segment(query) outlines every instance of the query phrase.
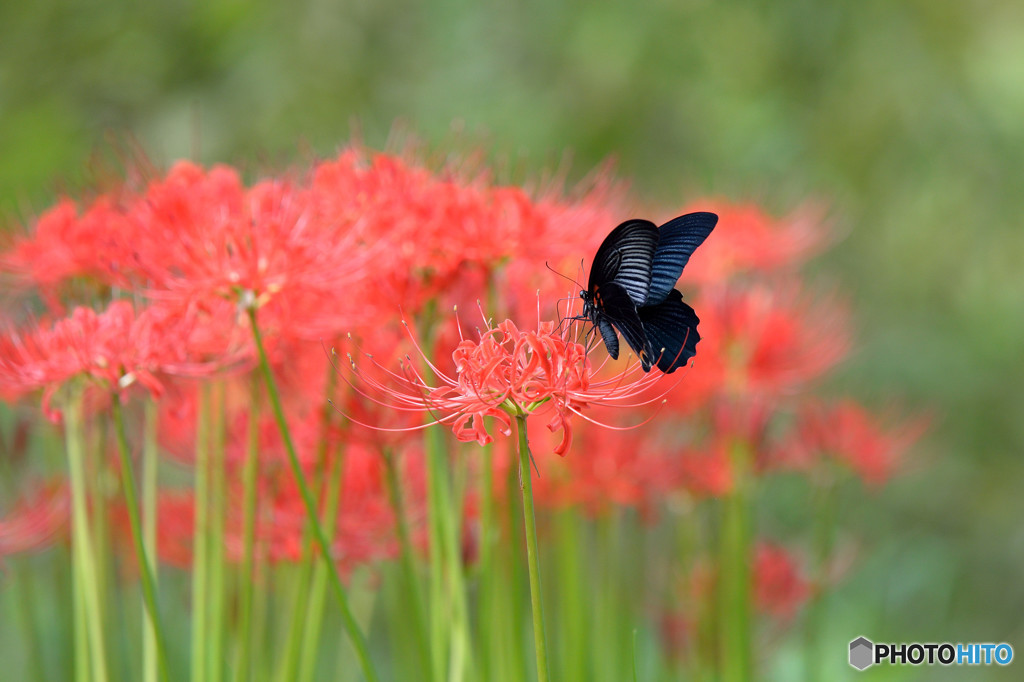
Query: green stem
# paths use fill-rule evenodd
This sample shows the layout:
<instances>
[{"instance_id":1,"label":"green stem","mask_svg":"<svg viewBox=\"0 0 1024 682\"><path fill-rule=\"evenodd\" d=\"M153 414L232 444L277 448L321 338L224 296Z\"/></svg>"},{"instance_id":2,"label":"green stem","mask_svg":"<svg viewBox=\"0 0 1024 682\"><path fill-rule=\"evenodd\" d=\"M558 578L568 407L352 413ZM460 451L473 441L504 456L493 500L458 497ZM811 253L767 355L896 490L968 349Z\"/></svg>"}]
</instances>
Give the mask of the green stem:
<instances>
[{"instance_id":1,"label":"green stem","mask_svg":"<svg viewBox=\"0 0 1024 682\"><path fill-rule=\"evenodd\" d=\"M316 570L322 566L311 559L316 550L308 523L303 531L302 552L294 585L293 607L289 623L289 631L278 677L283 682L291 682L298 679L302 655L310 636L305 627L310 622L311 590ZM328 362L325 396L323 403L314 474L314 480L323 480L318 497L318 505L323 509L332 479L325 474L329 449L331 417L333 412L329 403L334 391L336 376L333 366ZM322 522L328 537L334 536L332 519L324 509Z\"/></svg>"},{"instance_id":2,"label":"green stem","mask_svg":"<svg viewBox=\"0 0 1024 682\"><path fill-rule=\"evenodd\" d=\"M74 659L73 664L75 682L89 682L90 663L87 610L83 587L85 583L78 550L72 547L72 564L71 569L73 588L72 600L73 608ZM78 542L73 521L72 543Z\"/></svg>"},{"instance_id":3,"label":"green stem","mask_svg":"<svg viewBox=\"0 0 1024 682\"><path fill-rule=\"evenodd\" d=\"M586 638L587 621L593 616L587 605L585 587L591 578L587 566L583 562L583 549L580 540L580 516L576 510L564 510L558 513L558 547L561 560L559 564L560 584L558 591L561 602L561 616L559 629L562 643L561 668L566 679L575 680L595 679L588 671L587 662L597 657L595 652L588 656Z\"/></svg>"},{"instance_id":4,"label":"green stem","mask_svg":"<svg viewBox=\"0 0 1024 682\"><path fill-rule=\"evenodd\" d=\"M260 385L258 376L253 375L251 379L246 458L243 468L243 555L240 579L239 630L237 655L235 671L235 682L248 682L253 652L256 648L253 639L254 558L255 552L256 521L258 509L257 486L259 474L259 431Z\"/></svg>"},{"instance_id":5,"label":"green stem","mask_svg":"<svg viewBox=\"0 0 1024 682\"><path fill-rule=\"evenodd\" d=\"M547 656L540 579L535 516L532 486L532 476L531 461L527 433L526 415L519 412L516 416L518 439L519 462L524 510L524 515L534 635L534 640L536 653L538 682L547 682L548 678Z\"/></svg>"},{"instance_id":6,"label":"green stem","mask_svg":"<svg viewBox=\"0 0 1024 682\"><path fill-rule=\"evenodd\" d=\"M76 615L76 621L80 619L85 626L87 643L78 639L79 633L76 627L76 653L83 653L87 650L90 663L93 682L103 682L108 679L108 673L102 622L102 611L96 561L90 532L83 441L82 394L76 391L66 402L64 415L66 428L66 445L72 494L72 527L73 565L76 582L76 595L81 595L81 616ZM78 673L85 672L75 664Z\"/></svg>"},{"instance_id":7,"label":"green stem","mask_svg":"<svg viewBox=\"0 0 1024 682\"><path fill-rule=\"evenodd\" d=\"M751 628L751 537L748 501L747 479L750 455L748 444L737 442L730 447L730 456L734 477L734 488L722 501L722 513L719 602L719 621L721 640L719 663L723 682L750 680L752 675Z\"/></svg>"},{"instance_id":8,"label":"green stem","mask_svg":"<svg viewBox=\"0 0 1024 682\"><path fill-rule=\"evenodd\" d=\"M225 608L225 579L226 567L224 538L225 532L227 491L225 465L226 434L225 427L225 388L223 382L217 381L213 387L213 398L211 406L210 463L210 530L209 553L210 563L209 588L209 638L207 650L207 675L210 680L220 680L224 678L223 659Z\"/></svg>"},{"instance_id":9,"label":"green stem","mask_svg":"<svg viewBox=\"0 0 1024 682\"><path fill-rule=\"evenodd\" d=\"M527 679L527 660L525 655L526 647L523 638L527 630L524 604L524 585L528 585L528 578L524 577L523 563L517 553L519 548L525 543L525 532L518 520L520 515L525 513L520 482L519 467L510 465L507 470L505 479L507 515L505 522L505 529L508 539L503 548L503 564L507 571L507 580L512 589L500 591L499 597L504 601L504 608L500 608L499 612L508 614L509 617L502 620L508 629L508 636L504 638L503 669L510 671L506 679L519 681ZM516 494L517 488L520 494Z\"/></svg>"},{"instance_id":10,"label":"green stem","mask_svg":"<svg viewBox=\"0 0 1024 682\"><path fill-rule=\"evenodd\" d=\"M307 512L308 520L314 531L315 539L321 552L321 558L329 568L330 583L343 618L344 625L358 657L365 676L369 682L376 682L378 677L369 655L366 640L349 606L348 598L333 560L329 542L319 520L316 505L298 459L284 413L279 394L269 363L257 322L255 307L248 307L248 313L252 332L259 357L261 367L274 415L284 442L292 470Z\"/></svg>"},{"instance_id":11,"label":"green stem","mask_svg":"<svg viewBox=\"0 0 1024 682\"><path fill-rule=\"evenodd\" d=\"M156 402L151 399L145 402L143 450L142 487L142 538L144 550L155 589L158 584L158 575L156 563L157 549L157 505L158 483L158 450L157 441L158 411ZM151 622L146 625L143 644L143 682L155 682L158 677L158 658L161 654L156 630Z\"/></svg>"},{"instance_id":12,"label":"green stem","mask_svg":"<svg viewBox=\"0 0 1024 682\"><path fill-rule=\"evenodd\" d=\"M480 523L478 536L479 558L479 574L477 633L479 652L479 678L488 680L495 679L497 673L494 669L496 630L494 619L495 590L497 587L494 573L494 540L495 512L493 470L493 447L490 444L483 446L480 460L481 472L479 481L480 487Z\"/></svg>"},{"instance_id":13,"label":"green stem","mask_svg":"<svg viewBox=\"0 0 1024 682\"><path fill-rule=\"evenodd\" d=\"M449 680L454 681L472 678L473 661L464 564L462 558L462 528L461 523L467 472L464 459L460 458L454 462L454 476L446 496L448 502L445 506L446 512L442 518L446 541L444 545L446 552L445 562L449 569L447 573L448 580L447 587L452 610L451 668L449 672Z\"/></svg>"},{"instance_id":14,"label":"green stem","mask_svg":"<svg viewBox=\"0 0 1024 682\"><path fill-rule=\"evenodd\" d=\"M317 563L312 576L312 584L309 594L304 630L306 635L303 639L297 680L312 680L315 672L324 611L328 572L323 563ZM345 469L345 454L343 450L338 456L332 458L324 504L324 515L325 531L330 535L334 534L341 503Z\"/></svg>"},{"instance_id":15,"label":"green stem","mask_svg":"<svg viewBox=\"0 0 1024 682\"><path fill-rule=\"evenodd\" d=\"M158 663L162 678L170 679L167 668L165 636L157 605L155 581L144 543L138 503L135 487L133 466L128 446L119 396L114 396L112 409L122 470L122 479L132 538L141 577L143 596L148 616L148 622L156 637Z\"/></svg>"},{"instance_id":16,"label":"green stem","mask_svg":"<svg viewBox=\"0 0 1024 682\"><path fill-rule=\"evenodd\" d=\"M429 540L430 640L430 658L432 665L432 679L436 682L442 682L445 678L446 656L451 634L451 618L445 598L444 569L444 547L445 537L443 521L447 500L443 498L445 473L442 435L437 429L428 429L426 435L428 517Z\"/></svg>"},{"instance_id":17,"label":"green stem","mask_svg":"<svg viewBox=\"0 0 1024 682\"><path fill-rule=\"evenodd\" d=\"M618 608L617 567L617 559L622 551L619 545L619 518L614 507L597 521L597 539L598 570L595 578L596 588L593 641L603 643L595 663L595 679L601 682L608 682L623 679L622 641L620 635L621 613Z\"/></svg>"},{"instance_id":18,"label":"green stem","mask_svg":"<svg viewBox=\"0 0 1024 682\"><path fill-rule=\"evenodd\" d=\"M201 385L197 406L197 420L195 444L195 475L193 549L191 682L202 682L206 680L206 664L208 633L208 580L210 468L209 463L209 412L210 407L209 384Z\"/></svg>"},{"instance_id":19,"label":"green stem","mask_svg":"<svg viewBox=\"0 0 1024 682\"><path fill-rule=\"evenodd\" d=\"M303 540L304 548L299 562L295 564L290 587L291 591L288 600L291 608L284 651L281 657L276 679L282 682L290 682L296 679L300 655L305 635L305 628L309 603L310 585L313 578L313 549L311 545L311 535L307 526ZM315 566L320 566L320 562L315 562Z\"/></svg>"},{"instance_id":20,"label":"green stem","mask_svg":"<svg viewBox=\"0 0 1024 682\"><path fill-rule=\"evenodd\" d=\"M425 610L420 582L416 575L414 551L412 545L397 468L394 459L394 453L387 449L383 449L382 454L385 463L386 479L390 499L395 513L397 534L400 542L402 575L406 593L406 598L412 605L412 616L418 656L420 660L421 671L432 671L430 655L425 628L426 624Z\"/></svg>"}]
</instances>

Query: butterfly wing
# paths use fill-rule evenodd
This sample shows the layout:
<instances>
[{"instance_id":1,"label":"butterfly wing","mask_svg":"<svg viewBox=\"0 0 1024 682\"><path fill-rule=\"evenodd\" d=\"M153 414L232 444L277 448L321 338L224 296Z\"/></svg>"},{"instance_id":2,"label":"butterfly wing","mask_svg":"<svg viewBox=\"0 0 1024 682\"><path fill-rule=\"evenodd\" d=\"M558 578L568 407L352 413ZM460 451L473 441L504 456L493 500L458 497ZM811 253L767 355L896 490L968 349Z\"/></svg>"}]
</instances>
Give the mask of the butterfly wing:
<instances>
[{"instance_id":1,"label":"butterfly wing","mask_svg":"<svg viewBox=\"0 0 1024 682\"><path fill-rule=\"evenodd\" d=\"M716 225L718 218L717 214L706 212L696 212L677 217L661 226L656 250L652 261L651 282L644 302L637 305L650 306L661 303L669 296L694 250L701 245Z\"/></svg>"},{"instance_id":2,"label":"butterfly wing","mask_svg":"<svg viewBox=\"0 0 1024 682\"><path fill-rule=\"evenodd\" d=\"M699 320L692 308L682 301L682 294L673 288L663 302L656 305L643 307L638 310L638 316L646 333L646 340L651 348L659 369L667 374L684 365L696 354L696 345L700 338L697 329Z\"/></svg>"},{"instance_id":3,"label":"butterfly wing","mask_svg":"<svg viewBox=\"0 0 1024 682\"><path fill-rule=\"evenodd\" d=\"M593 260L588 285L589 292L593 297L598 287L613 282L621 286L635 305L643 305L648 298L654 257L658 247L659 235L658 228L650 221L635 219L621 223L603 241Z\"/></svg>"},{"instance_id":4,"label":"butterfly wing","mask_svg":"<svg viewBox=\"0 0 1024 682\"><path fill-rule=\"evenodd\" d=\"M626 289L615 282L611 282L597 288L595 298L598 320L597 325L601 333L610 356L616 360L618 356L618 343L614 330L620 332L627 344L637 353L645 370L648 371L656 357L649 342L635 305ZM615 339L613 345L609 345L608 341L610 336ZM614 327L613 331L607 328L609 324Z\"/></svg>"}]
</instances>

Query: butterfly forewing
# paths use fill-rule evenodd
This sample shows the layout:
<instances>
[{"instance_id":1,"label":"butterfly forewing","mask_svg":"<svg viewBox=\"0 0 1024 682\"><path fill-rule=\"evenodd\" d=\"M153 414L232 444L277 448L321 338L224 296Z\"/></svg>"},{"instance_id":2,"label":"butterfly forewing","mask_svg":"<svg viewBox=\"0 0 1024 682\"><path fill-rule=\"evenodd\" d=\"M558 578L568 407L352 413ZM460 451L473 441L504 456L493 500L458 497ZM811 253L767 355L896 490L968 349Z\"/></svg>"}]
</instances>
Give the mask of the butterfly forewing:
<instances>
[{"instance_id":1,"label":"butterfly forewing","mask_svg":"<svg viewBox=\"0 0 1024 682\"><path fill-rule=\"evenodd\" d=\"M700 339L697 329L699 319L691 307L682 301L682 296L678 290L672 289L663 302L653 306L646 306L639 309L638 313L659 369L667 374L684 365L696 354L696 344Z\"/></svg>"},{"instance_id":2,"label":"butterfly forewing","mask_svg":"<svg viewBox=\"0 0 1024 682\"><path fill-rule=\"evenodd\" d=\"M624 222L614 229L605 239L599 248L592 265L588 286L589 292L593 297L599 287L608 283L615 282L623 288L635 305L643 305L647 299L651 281L654 257L658 247L659 235L658 228L650 221L636 219Z\"/></svg>"},{"instance_id":3,"label":"butterfly forewing","mask_svg":"<svg viewBox=\"0 0 1024 682\"><path fill-rule=\"evenodd\" d=\"M619 354L618 332L637 354L645 372L656 364L663 373L670 373L684 365L696 353L698 317L674 287L694 250L705 240L718 222L715 214L698 212L681 216L664 224L660 229L647 220L629 220L616 227L603 241L593 261L587 291L581 292L584 303L584 317L592 321L599 331L610 356L615 359Z\"/></svg>"},{"instance_id":4,"label":"butterfly forewing","mask_svg":"<svg viewBox=\"0 0 1024 682\"><path fill-rule=\"evenodd\" d=\"M660 226L657 247L653 258L650 284L645 300L637 305L649 306L662 303L673 289L694 250L701 245L716 225L718 218L716 214L704 212L695 212L678 217Z\"/></svg>"}]
</instances>

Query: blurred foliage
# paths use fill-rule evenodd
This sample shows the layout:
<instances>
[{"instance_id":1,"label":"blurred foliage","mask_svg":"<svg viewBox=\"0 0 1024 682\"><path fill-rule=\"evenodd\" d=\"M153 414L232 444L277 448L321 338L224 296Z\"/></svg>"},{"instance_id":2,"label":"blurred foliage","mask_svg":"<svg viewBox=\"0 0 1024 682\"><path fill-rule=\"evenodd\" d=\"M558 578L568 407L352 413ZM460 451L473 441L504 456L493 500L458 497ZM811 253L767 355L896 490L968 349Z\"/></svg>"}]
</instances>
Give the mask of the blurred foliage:
<instances>
[{"instance_id":1,"label":"blurred foliage","mask_svg":"<svg viewBox=\"0 0 1024 682\"><path fill-rule=\"evenodd\" d=\"M817 264L820 281L851 296L861 324L861 348L841 383L879 404L931 407L935 424L908 476L876 494L877 504L844 510L849 522L867 531L871 551L838 592L829 626L839 647L860 633L898 640L1022 640L1024 497L1024 361L1024 280L1019 273L1024 241L1024 5L1011 1L714 2L707 0L609 3L313 1L295 3L175 0L162 3L62 2L0 3L0 210L9 229L39 213L61 189L88 187L91 158L110 151L107 136L133 136L160 166L180 157L240 163L250 168L293 161L301 152L327 156L355 132L372 146L384 146L398 122L437 149L484 147L509 173L535 177L571 159L574 178L611 156L638 196L661 205L679 205L701 193L753 199L783 214L809 199L825 203L843 242Z\"/></svg>"}]
</instances>

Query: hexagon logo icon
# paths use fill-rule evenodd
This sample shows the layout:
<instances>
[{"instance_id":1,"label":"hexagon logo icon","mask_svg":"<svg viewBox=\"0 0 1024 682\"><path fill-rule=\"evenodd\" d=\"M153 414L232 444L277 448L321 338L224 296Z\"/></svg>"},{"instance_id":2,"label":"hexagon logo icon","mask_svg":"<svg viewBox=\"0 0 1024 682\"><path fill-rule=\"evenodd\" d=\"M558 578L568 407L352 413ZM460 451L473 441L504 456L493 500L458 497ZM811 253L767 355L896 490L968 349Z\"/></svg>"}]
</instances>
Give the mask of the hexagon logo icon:
<instances>
[{"instance_id":1,"label":"hexagon logo icon","mask_svg":"<svg viewBox=\"0 0 1024 682\"><path fill-rule=\"evenodd\" d=\"M873 643L865 637L861 636L850 642L849 647L849 664L858 670L862 671L873 664Z\"/></svg>"}]
</instances>

